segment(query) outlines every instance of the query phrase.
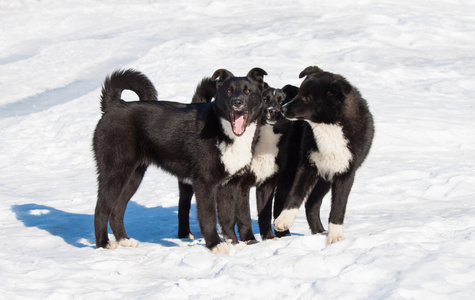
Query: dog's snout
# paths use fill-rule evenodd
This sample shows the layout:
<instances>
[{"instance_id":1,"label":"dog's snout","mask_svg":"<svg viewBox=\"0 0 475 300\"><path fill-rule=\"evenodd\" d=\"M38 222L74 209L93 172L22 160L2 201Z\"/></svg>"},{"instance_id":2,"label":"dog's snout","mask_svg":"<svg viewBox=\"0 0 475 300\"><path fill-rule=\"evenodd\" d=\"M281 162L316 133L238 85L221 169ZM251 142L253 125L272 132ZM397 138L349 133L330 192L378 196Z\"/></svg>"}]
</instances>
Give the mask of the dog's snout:
<instances>
[{"instance_id":1,"label":"dog's snout","mask_svg":"<svg viewBox=\"0 0 475 300\"><path fill-rule=\"evenodd\" d=\"M243 101L241 99L237 98L237 99L232 100L232 106L235 108L241 108L243 105Z\"/></svg>"}]
</instances>

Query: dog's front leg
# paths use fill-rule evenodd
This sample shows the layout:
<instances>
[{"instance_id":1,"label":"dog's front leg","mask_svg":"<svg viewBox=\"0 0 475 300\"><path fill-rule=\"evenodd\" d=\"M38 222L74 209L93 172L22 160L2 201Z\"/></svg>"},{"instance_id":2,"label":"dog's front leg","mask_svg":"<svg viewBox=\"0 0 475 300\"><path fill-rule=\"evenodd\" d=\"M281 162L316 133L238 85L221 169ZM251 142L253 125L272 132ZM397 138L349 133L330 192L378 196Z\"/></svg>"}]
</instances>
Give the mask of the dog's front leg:
<instances>
[{"instance_id":1,"label":"dog's front leg","mask_svg":"<svg viewBox=\"0 0 475 300\"><path fill-rule=\"evenodd\" d=\"M343 224L348 198L354 181L355 173L351 171L350 173L339 176L334 179L332 186L332 197L327 239L327 244L332 244L344 240L343 231Z\"/></svg>"},{"instance_id":2,"label":"dog's front leg","mask_svg":"<svg viewBox=\"0 0 475 300\"><path fill-rule=\"evenodd\" d=\"M286 200L282 211L280 215L276 218L274 222L274 226L275 230L279 231L283 231L288 230L292 226L295 219L297 217L298 211L303 202L306 200L310 193L313 189L318 179L316 176L316 169L312 167L307 164L302 164L302 166L298 169L291 189L287 199Z\"/></svg>"},{"instance_id":3,"label":"dog's front leg","mask_svg":"<svg viewBox=\"0 0 475 300\"><path fill-rule=\"evenodd\" d=\"M258 222L261 236L262 240L272 239L275 238L271 225L272 221L272 207L274 192L275 182L276 178L274 177L268 180L256 188L256 200L258 216Z\"/></svg>"},{"instance_id":4,"label":"dog's front leg","mask_svg":"<svg viewBox=\"0 0 475 300\"><path fill-rule=\"evenodd\" d=\"M240 185L239 184L236 195L237 197L235 205L236 205L236 217L238 229L241 241L245 242L247 244L252 244L256 242L252 228L252 221L250 212L249 197L250 186L244 183Z\"/></svg>"},{"instance_id":5,"label":"dog's front leg","mask_svg":"<svg viewBox=\"0 0 475 300\"><path fill-rule=\"evenodd\" d=\"M195 193L197 208L197 214L201 232L205 240L206 246L212 253L219 254L229 254L229 248L226 243L223 243L218 234L216 227L217 223L216 212L216 203L217 185L207 182L202 183L194 182L193 187Z\"/></svg>"},{"instance_id":6,"label":"dog's front leg","mask_svg":"<svg viewBox=\"0 0 475 300\"><path fill-rule=\"evenodd\" d=\"M230 182L218 188L217 197L217 201L218 217L223 237L227 243L235 244L239 243L235 232L236 218L236 208L235 204L236 200L236 186L239 186L234 182Z\"/></svg>"},{"instance_id":7,"label":"dog's front leg","mask_svg":"<svg viewBox=\"0 0 475 300\"><path fill-rule=\"evenodd\" d=\"M322 178L319 178L318 182L309 196L305 204L305 208L307 221L311 230L312 234L323 233L325 230L321 222L320 211L321 205L324 197L328 192L331 188L331 182L327 181Z\"/></svg>"}]
</instances>

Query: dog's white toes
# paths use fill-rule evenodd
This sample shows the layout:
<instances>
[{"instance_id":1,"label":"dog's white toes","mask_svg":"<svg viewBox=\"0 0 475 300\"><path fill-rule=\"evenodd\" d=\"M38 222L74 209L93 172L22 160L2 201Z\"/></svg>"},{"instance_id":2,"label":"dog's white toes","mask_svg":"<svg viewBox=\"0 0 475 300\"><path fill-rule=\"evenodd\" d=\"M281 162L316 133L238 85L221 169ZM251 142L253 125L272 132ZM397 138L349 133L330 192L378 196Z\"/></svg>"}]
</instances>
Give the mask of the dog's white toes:
<instances>
[{"instance_id":1,"label":"dog's white toes","mask_svg":"<svg viewBox=\"0 0 475 300\"><path fill-rule=\"evenodd\" d=\"M134 247L132 248L138 247L138 241L130 238L131 239L122 239L119 241L119 245L123 247Z\"/></svg>"},{"instance_id":2,"label":"dog's white toes","mask_svg":"<svg viewBox=\"0 0 475 300\"><path fill-rule=\"evenodd\" d=\"M294 208L296 209L283 210L279 216L275 221L274 224L274 228L278 231L284 231L289 229L293 224L298 212L298 208Z\"/></svg>"},{"instance_id":3,"label":"dog's white toes","mask_svg":"<svg viewBox=\"0 0 475 300\"><path fill-rule=\"evenodd\" d=\"M189 233L188 239L194 239L194 237L192 233Z\"/></svg>"},{"instance_id":4,"label":"dog's white toes","mask_svg":"<svg viewBox=\"0 0 475 300\"><path fill-rule=\"evenodd\" d=\"M327 245L329 245L344 240L343 231L343 225L339 225L331 223L329 223L328 233L327 238Z\"/></svg>"},{"instance_id":5,"label":"dog's white toes","mask_svg":"<svg viewBox=\"0 0 475 300\"><path fill-rule=\"evenodd\" d=\"M118 248L118 243L114 241L109 241L107 247L106 245L106 249L109 249L110 250Z\"/></svg>"},{"instance_id":6,"label":"dog's white toes","mask_svg":"<svg viewBox=\"0 0 475 300\"><path fill-rule=\"evenodd\" d=\"M228 255L230 254L230 250L228 245L225 243L220 243L212 249L211 250L212 253L215 254L223 254Z\"/></svg>"},{"instance_id":7,"label":"dog's white toes","mask_svg":"<svg viewBox=\"0 0 475 300\"><path fill-rule=\"evenodd\" d=\"M237 242L239 243L232 245L236 248L234 249L240 250L246 247L248 245L245 242L241 241Z\"/></svg>"}]
</instances>

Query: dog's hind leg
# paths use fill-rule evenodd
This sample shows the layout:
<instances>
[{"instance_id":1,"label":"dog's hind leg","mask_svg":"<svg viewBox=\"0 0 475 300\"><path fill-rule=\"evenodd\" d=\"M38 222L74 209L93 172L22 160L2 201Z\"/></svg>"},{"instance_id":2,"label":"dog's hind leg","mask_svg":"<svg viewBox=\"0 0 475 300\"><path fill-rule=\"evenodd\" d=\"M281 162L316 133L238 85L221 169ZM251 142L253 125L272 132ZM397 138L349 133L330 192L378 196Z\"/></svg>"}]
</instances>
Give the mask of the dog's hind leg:
<instances>
[{"instance_id":1,"label":"dog's hind leg","mask_svg":"<svg viewBox=\"0 0 475 300\"><path fill-rule=\"evenodd\" d=\"M117 248L117 243L109 241L107 227L110 216L121 194L127 178L113 178L104 174L99 174L98 179L98 197L95 209L94 222L94 226L96 242L96 248L103 248L112 249Z\"/></svg>"},{"instance_id":2,"label":"dog's hind leg","mask_svg":"<svg viewBox=\"0 0 475 300\"><path fill-rule=\"evenodd\" d=\"M138 243L137 241L128 237L125 230L124 223L124 216L127 205L132 196L134 195L138 188L143 178L145 172L147 168L146 166L138 166L131 174L127 182L124 187L122 192L116 202L116 204L113 209L109 220L112 231L116 239L121 246L128 247L137 247Z\"/></svg>"},{"instance_id":3,"label":"dog's hind leg","mask_svg":"<svg viewBox=\"0 0 475 300\"><path fill-rule=\"evenodd\" d=\"M178 219L179 223L178 228L178 238L188 238L192 239L194 238L191 232L189 222L189 217L192 197L194 192L192 186L183 182L179 181L179 196Z\"/></svg>"},{"instance_id":4,"label":"dog's hind leg","mask_svg":"<svg viewBox=\"0 0 475 300\"><path fill-rule=\"evenodd\" d=\"M306 218L312 233L313 234L324 232L325 230L321 222L320 211L321 204L324 197L327 194L331 187L331 182L326 181L320 178L317 183L313 190L309 196L305 204Z\"/></svg>"}]
</instances>

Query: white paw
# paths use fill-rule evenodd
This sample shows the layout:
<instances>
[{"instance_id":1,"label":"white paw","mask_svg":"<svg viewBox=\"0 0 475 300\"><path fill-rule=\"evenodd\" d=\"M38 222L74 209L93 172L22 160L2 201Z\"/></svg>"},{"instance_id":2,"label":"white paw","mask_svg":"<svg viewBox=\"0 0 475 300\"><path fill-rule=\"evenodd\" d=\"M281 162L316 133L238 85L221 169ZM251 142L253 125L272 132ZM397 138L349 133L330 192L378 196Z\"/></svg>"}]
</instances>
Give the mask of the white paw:
<instances>
[{"instance_id":1,"label":"white paw","mask_svg":"<svg viewBox=\"0 0 475 300\"><path fill-rule=\"evenodd\" d=\"M212 253L215 254L223 254L227 255L230 254L230 250L228 245L225 243L220 243L212 249L211 250Z\"/></svg>"},{"instance_id":2,"label":"white paw","mask_svg":"<svg viewBox=\"0 0 475 300\"><path fill-rule=\"evenodd\" d=\"M240 250L246 247L248 245L245 242L241 241L237 242L239 243L232 245L236 248L234 249Z\"/></svg>"},{"instance_id":3,"label":"white paw","mask_svg":"<svg viewBox=\"0 0 475 300\"><path fill-rule=\"evenodd\" d=\"M274 228L278 231L284 231L289 229L293 224L298 213L298 208L293 208L295 209L283 210L279 216L274 222Z\"/></svg>"},{"instance_id":4,"label":"white paw","mask_svg":"<svg viewBox=\"0 0 475 300\"><path fill-rule=\"evenodd\" d=\"M343 231L343 225L338 225L331 223L329 223L327 239L327 245L329 245L344 240Z\"/></svg>"},{"instance_id":5,"label":"white paw","mask_svg":"<svg viewBox=\"0 0 475 300\"><path fill-rule=\"evenodd\" d=\"M138 247L138 241L134 239L122 239L119 241L119 245L123 247Z\"/></svg>"},{"instance_id":6,"label":"white paw","mask_svg":"<svg viewBox=\"0 0 475 300\"><path fill-rule=\"evenodd\" d=\"M106 245L106 249L109 249L110 250L118 248L118 243L114 241L109 241L107 247Z\"/></svg>"},{"instance_id":7,"label":"white paw","mask_svg":"<svg viewBox=\"0 0 475 300\"><path fill-rule=\"evenodd\" d=\"M189 233L188 239L194 239L194 237L192 233Z\"/></svg>"}]
</instances>

